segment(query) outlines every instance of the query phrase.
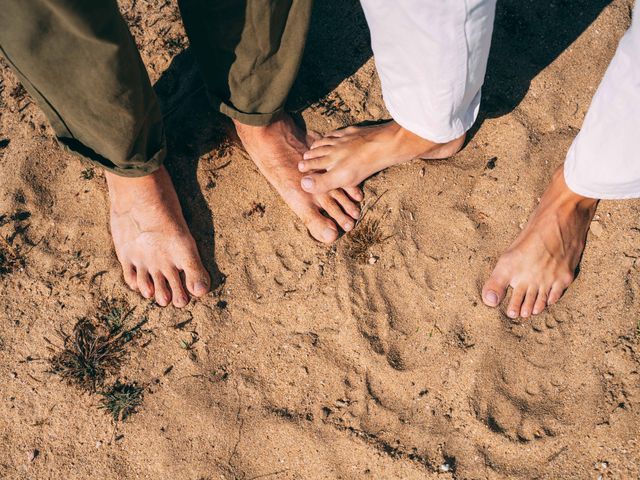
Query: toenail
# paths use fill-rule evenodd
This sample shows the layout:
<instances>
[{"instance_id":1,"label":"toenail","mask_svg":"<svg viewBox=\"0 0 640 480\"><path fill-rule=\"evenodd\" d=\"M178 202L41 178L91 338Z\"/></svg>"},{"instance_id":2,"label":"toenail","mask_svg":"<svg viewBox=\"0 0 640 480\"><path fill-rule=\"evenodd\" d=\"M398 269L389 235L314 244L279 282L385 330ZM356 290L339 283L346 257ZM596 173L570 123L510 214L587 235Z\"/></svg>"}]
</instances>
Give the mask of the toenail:
<instances>
[{"instance_id":1,"label":"toenail","mask_svg":"<svg viewBox=\"0 0 640 480\"><path fill-rule=\"evenodd\" d=\"M324 241L328 242L332 242L335 238L337 234L337 231L331 228L326 228L323 232L322 234Z\"/></svg>"},{"instance_id":2,"label":"toenail","mask_svg":"<svg viewBox=\"0 0 640 480\"><path fill-rule=\"evenodd\" d=\"M496 306L498 303L498 297L496 293L492 291L489 291L485 296L485 300L492 306Z\"/></svg>"},{"instance_id":3,"label":"toenail","mask_svg":"<svg viewBox=\"0 0 640 480\"><path fill-rule=\"evenodd\" d=\"M207 283L204 281L200 281L198 282L197 282L194 288L195 289L195 293L199 295L202 295L206 293L208 289Z\"/></svg>"},{"instance_id":4,"label":"toenail","mask_svg":"<svg viewBox=\"0 0 640 480\"><path fill-rule=\"evenodd\" d=\"M309 177L304 177L301 182L302 186L307 189L312 188L314 183L313 179Z\"/></svg>"},{"instance_id":5,"label":"toenail","mask_svg":"<svg viewBox=\"0 0 640 480\"><path fill-rule=\"evenodd\" d=\"M298 165L299 170L304 170L305 166L305 163L301 161L300 161Z\"/></svg>"},{"instance_id":6,"label":"toenail","mask_svg":"<svg viewBox=\"0 0 640 480\"><path fill-rule=\"evenodd\" d=\"M349 231L353 229L353 224L350 222L348 222L344 224L344 229L345 231Z\"/></svg>"},{"instance_id":7,"label":"toenail","mask_svg":"<svg viewBox=\"0 0 640 480\"><path fill-rule=\"evenodd\" d=\"M310 158L308 157L312 154L310 153L312 152L308 151L303 154L303 158L306 160Z\"/></svg>"},{"instance_id":8,"label":"toenail","mask_svg":"<svg viewBox=\"0 0 640 480\"><path fill-rule=\"evenodd\" d=\"M508 313L509 317L514 318L518 317L517 316L517 312L514 310L510 310Z\"/></svg>"}]
</instances>

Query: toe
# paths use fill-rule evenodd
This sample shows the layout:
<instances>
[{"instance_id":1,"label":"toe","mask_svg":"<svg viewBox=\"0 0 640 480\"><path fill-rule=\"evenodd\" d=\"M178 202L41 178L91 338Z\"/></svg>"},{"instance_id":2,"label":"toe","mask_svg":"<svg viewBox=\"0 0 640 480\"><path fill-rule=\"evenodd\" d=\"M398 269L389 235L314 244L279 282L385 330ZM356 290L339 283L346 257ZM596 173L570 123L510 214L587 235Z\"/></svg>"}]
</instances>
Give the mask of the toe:
<instances>
[{"instance_id":1,"label":"toe","mask_svg":"<svg viewBox=\"0 0 640 480\"><path fill-rule=\"evenodd\" d=\"M155 292L155 299L157 304L163 307L167 306L171 301L171 293L167 285L167 282L164 276L161 272L157 272L152 274Z\"/></svg>"},{"instance_id":2,"label":"toe","mask_svg":"<svg viewBox=\"0 0 640 480\"><path fill-rule=\"evenodd\" d=\"M320 138L315 140L311 145L310 149L312 150L316 149L320 147L335 145L338 141L338 138L334 136L324 136Z\"/></svg>"},{"instance_id":3,"label":"toe","mask_svg":"<svg viewBox=\"0 0 640 480\"><path fill-rule=\"evenodd\" d=\"M125 282L131 290L136 291L138 290L137 283L137 276L135 268L131 263L127 263L122 265L123 271L123 275Z\"/></svg>"},{"instance_id":4,"label":"toe","mask_svg":"<svg viewBox=\"0 0 640 480\"><path fill-rule=\"evenodd\" d=\"M527 292L526 288L521 287L517 287L513 289L507 310L507 315L511 318L516 319L520 314L520 310L523 302L525 298Z\"/></svg>"},{"instance_id":5,"label":"toe","mask_svg":"<svg viewBox=\"0 0 640 480\"><path fill-rule=\"evenodd\" d=\"M316 194L325 193L331 190L343 187L352 186L358 182L353 180L346 169L340 168L334 168L334 169L322 174L315 173L304 176L301 181L301 185L303 190L309 193Z\"/></svg>"},{"instance_id":6,"label":"toe","mask_svg":"<svg viewBox=\"0 0 640 480\"><path fill-rule=\"evenodd\" d=\"M332 221L321 214L319 210L314 209L310 209L300 214L300 217L309 231L312 237L319 241L327 244L335 241L338 237L338 231L335 225Z\"/></svg>"},{"instance_id":7,"label":"toe","mask_svg":"<svg viewBox=\"0 0 640 480\"><path fill-rule=\"evenodd\" d=\"M559 282L555 282L550 290L549 295L547 301L547 305L552 305L556 303L561 297L564 292L565 288L563 284Z\"/></svg>"},{"instance_id":8,"label":"toe","mask_svg":"<svg viewBox=\"0 0 640 480\"><path fill-rule=\"evenodd\" d=\"M547 300L548 296L549 288L542 287L538 292L536 301L533 307L533 312L532 310L533 315L538 315L543 311L547 304Z\"/></svg>"},{"instance_id":9,"label":"toe","mask_svg":"<svg viewBox=\"0 0 640 480\"><path fill-rule=\"evenodd\" d=\"M193 260L182 267L183 272L184 270L185 281L188 291L193 295L197 297L201 297L209 292L211 281L208 273L200 261L198 256L197 259Z\"/></svg>"},{"instance_id":10,"label":"toe","mask_svg":"<svg viewBox=\"0 0 640 480\"><path fill-rule=\"evenodd\" d=\"M345 212L355 220L358 220L360 216L360 207L353 201L349 197L343 190L339 189L330 192L330 196L333 197L340 206L344 212Z\"/></svg>"},{"instance_id":11,"label":"toe","mask_svg":"<svg viewBox=\"0 0 640 480\"><path fill-rule=\"evenodd\" d=\"M343 189L349 196L352 199L357 202L361 202L364 198L364 194L360 188L358 187L347 187Z\"/></svg>"},{"instance_id":12,"label":"toe","mask_svg":"<svg viewBox=\"0 0 640 480\"><path fill-rule=\"evenodd\" d=\"M489 278L485 283L482 290L482 298L485 305L492 307L498 306L504 298L509 284L509 279L505 272L503 272L501 268L496 267Z\"/></svg>"},{"instance_id":13,"label":"toe","mask_svg":"<svg viewBox=\"0 0 640 480\"><path fill-rule=\"evenodd\" d=\"M181 308L185 306L189 303L189 297L185 291L184 285L180 276L180 272L175 268L169 270L164 272L164 275L168 283L171 290L171 296L173 304L176 307Z\"/></svg>"},{"instance_id":14,"label":"toe","mask_svg":"<svg viewBox=\"0 0 640 480\"><path fill-rule=\"evenodd\" d=\"M306 139L307 145L312 145L314 142L323 138L322 134L314 130L308 130L306 134Z\"/></svg>"},{"instance_id":15,"label":"toe","mask_svg":"<svg viewBox=\"0 0 640 480\"><path fill-rule=\"evenodd\" d=\"M538 295L538 287L529 287L526 294L520 310L520 316L524 318L528 318L531 314Z\"/></svg>"},{"instance_id":16,"label":"toe","mask_svg":"<svg viewBox=\"0 0 640 480\"><path fill-rule=\"evenodd\" d=\"M339 138L355 133L359 130L359 128L354 126L350 126L345 128L340 128L329 132L324 135L326 137L332 137Z\"/></svg>"},{"instance_id":17,"label":"toe","mask_svg":"<svg viewBox=\"0 0 640 480\"><path fill-rule=\"evenodd\" d=\"M153 296L154 292L154 287L148 272L144 267L136 267L136 281L138 288L140 292L144 298L149 299Z\"/></svg>"},{"instance_id":18,"label":"toe","mask_svg":"<svg viewBox=\"0 0 640 480\"><path fill-rule=\"evenodd\" d=\"M307 159L306 157L298 163L298 170L304 173L314 171L322 170L326 170L332 167L335 162L332 155L322 156L323 157L311 158Z\"/></svg>"},{"instance_id":19,"label":"toe","mask_svg":"<svg viewBox=\"0 0 640 480\"><path fill-rule=\"evenodd\" d=\"M346 232L347 232L353 229L355 225L354 219L352 218L343 211L337 201L328 196L320 202L322 207L328 215L334 219L342 228Z\"/></svg>"},{"instance_id":20,"label":"toe","mask_svg":"<svg viewBox=\"0 0 640 480\"><path fill-rule=\"evenodd\" d=\"M303 158L305 161L308 160L320 158L328 155L332 153L334 149L332 146L321 146L319 147L310 149L303 154Z\"/></svg>"}]
</instances>

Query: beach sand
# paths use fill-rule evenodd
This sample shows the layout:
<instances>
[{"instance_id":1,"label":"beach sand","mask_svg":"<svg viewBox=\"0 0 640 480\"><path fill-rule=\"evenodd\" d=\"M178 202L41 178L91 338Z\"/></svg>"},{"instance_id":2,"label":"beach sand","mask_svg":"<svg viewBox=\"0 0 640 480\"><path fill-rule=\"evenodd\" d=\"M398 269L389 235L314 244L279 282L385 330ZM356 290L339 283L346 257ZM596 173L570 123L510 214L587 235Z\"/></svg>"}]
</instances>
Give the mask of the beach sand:
<instances>
[{"instance_id":1,"label":"beach sand","mask_svg":"<svg viewBox=\"0 0 640 480\"><path fill-rule=\"evenodd\" d=\"M5 62L0 67L0 233L5 239L5 268L0 275L0 479L421 479L640 478L640 201L602 202L593 224L577 280L557 305L533 319L514 321L480 303L479 290L496 260L523 226L580 127L591 98L630 19L631 1L500 1L480 118L465 149L451 160L413 163L388 169L365 182L367 214L356 230L329 247L314 242L230 135L228 121L206 109L206 97L174 1L122 1L122 7L164 107L172 156L167 161L204 259L216 282L215 292L181 310L158 307L126 289L109 237L107 195L102 173L58 148L43 114L22 90ZM362 12L354 0L317 3L302 71L289 101L299 121L320 132L359 122L387 118ZM86 393L51 372L50 360L80 318L95 319L105 301L126 302L129 324L148 320L129 344L120 371L107 376L103 390L117 379L144 387L144 401L126 421L115 422L99 407L100 393ZM363 250L353 240L369 232L373 242Z\"/></svg>"}]
</instances>

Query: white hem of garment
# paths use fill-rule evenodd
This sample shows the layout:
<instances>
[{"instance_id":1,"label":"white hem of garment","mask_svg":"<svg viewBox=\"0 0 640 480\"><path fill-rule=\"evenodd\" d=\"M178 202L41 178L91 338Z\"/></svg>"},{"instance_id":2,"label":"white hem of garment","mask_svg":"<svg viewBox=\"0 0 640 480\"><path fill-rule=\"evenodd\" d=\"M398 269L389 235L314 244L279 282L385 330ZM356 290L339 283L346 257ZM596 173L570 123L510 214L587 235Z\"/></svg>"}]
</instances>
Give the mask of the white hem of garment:
<instances>
[{"instance_id":1,"label":"white hem of garment","mask_svg":"<svg viewBox=\"0 0 640 480\"><path fill-rule=\"evenodd\" d=\"M384 98L386 108L394 120L403 128L415 134L424 139L437 143L447 143L458 138L469 130L475 122L477 115L477 111L472 115L470 120L464 121L460 120L456 123L460 125L460 128L444 133L437 133L433 130L406 120L402 118L398 111L388 97Z\"/></svg>"},{"instance_id":2,"label":"white hem of garment","mask_svg":"<svg viewBox=\"0 0 640 480\"><path fill-rule=\"evenodd\" d=\"M623 200L640 198L640 185L637 190L630 191L626 188L624 192L600 191L596 191L575 182L565 170L564 175L565 182L571 191L577 194L588 198L606 200Z\"/></svg>"}]
</instances>

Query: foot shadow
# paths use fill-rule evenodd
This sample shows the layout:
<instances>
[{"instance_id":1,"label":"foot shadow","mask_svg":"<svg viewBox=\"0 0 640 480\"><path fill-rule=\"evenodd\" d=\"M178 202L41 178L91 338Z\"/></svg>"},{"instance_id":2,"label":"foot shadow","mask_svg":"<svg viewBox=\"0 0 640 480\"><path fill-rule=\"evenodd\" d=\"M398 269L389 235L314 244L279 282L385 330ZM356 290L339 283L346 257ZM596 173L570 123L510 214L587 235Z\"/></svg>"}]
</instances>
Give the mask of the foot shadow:
<instances>
[{"instance_id":1,"label":"foot shadow","mask_svg":"<svg viewBox=\"0 0 640 480\"><path fill-rule=\"evenodd\" d=\"M197 178L197 168L200 157L218 148L225 140L229 126L229 120L209 108L208 98L191 54L188 50L176 56L169 67L154 86L160 102L164 117L168 150L169 154L165 162L179 196L185 217L196 242L204 265L211 275L212 289L219 287L224 282L225 276L219 269L215 257L215 237L212 211L202 191Z\"/></svg>"},{"instance_id":2,"label":"foot shadow","mask_svg":"<svg viewBox=\"0 0 640 480\"><path fill-rule=\"evenodd\" d=\"M292 111L300 111L331 93L340 83L358 71L373 55L371 48L369 31L365 17L358 0L344 0L337 2L315 1L309 31L300 70L287 103L287 108Z\"/></svg>"},{"instance_id":3,"label":"foot shadow","mask_svg":"<svg viewBox=\"0 0 640 480\"><path fill-rule=\"evenodd\" d=\"M520 103L528 92L532 80L564 52L596 19L611 0L563 0L545 1L499 0L497 6L492 43L485 81L482 93L483 97L479 117L471 134L478 130L485 119L500 117L513 111Z\"/></svg>"},{"instance_id":4,"label":"foot shadow","mask_svg":"<svg viewBox=\"0 0 640 480\"><path fill-rule=\"evenodd\" d=\"M197 179L198 158L216 149L230 136L234 136L232 125L228 118L216 112L212 109L192 51L188 48L176 56L154 87L160 101L164 117L169 154L165 163L174 181L187 221L196 240L205 266L212 276L212 288L218 287L224 280L224 274L220 272L215 260L213 214L203 194ZM326 96L341 82L356 72L371 56L368 28L358 0L342 0L339 5L328 2L315 2L307 43L299 75L290 95L287 109L300 110Z\"/></svg>"}]
</instances>

